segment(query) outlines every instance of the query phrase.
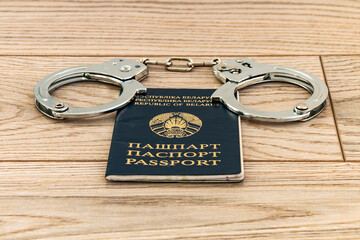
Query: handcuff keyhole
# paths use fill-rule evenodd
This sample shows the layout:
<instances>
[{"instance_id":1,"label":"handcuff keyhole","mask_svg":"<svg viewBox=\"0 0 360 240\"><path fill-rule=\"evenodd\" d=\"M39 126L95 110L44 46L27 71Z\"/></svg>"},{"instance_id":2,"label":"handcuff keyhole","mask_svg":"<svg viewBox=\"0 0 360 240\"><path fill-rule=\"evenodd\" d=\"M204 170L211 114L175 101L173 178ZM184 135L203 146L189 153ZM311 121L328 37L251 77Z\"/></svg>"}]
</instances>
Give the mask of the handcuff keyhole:
<instances>
[{"instance_id":1,"label":"handcuff keyhole","mask_svg":"<svg viewBox=\"0 0 360 240\"><path fill-rule=\"evenodd\" d=\"M240 74L241 73L241 69L231 69L230 72L232 74Z\"/></svg>"},{"instance_id":2,"label":"handcuff keyhole","mask_svg":"<svg viewBox=\"0 0 360 240\"><path fill-rule=\"evenodd\" d=\"M241 64L245 67L252 68L252 66L248 63L246 62Z\"/></svg>"}]
</instances>

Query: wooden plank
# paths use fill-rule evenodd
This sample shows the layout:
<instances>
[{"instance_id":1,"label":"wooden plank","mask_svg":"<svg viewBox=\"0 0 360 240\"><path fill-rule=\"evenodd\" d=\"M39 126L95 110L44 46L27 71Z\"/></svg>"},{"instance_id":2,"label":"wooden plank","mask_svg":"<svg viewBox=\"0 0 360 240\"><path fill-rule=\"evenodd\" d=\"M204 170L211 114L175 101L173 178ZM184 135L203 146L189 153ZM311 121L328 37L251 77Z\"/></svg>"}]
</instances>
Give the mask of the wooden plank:
<instances>
[{"instance_id":1,"label":"wooden plank","mask_svg":"<svg viewBox=\"0 0 360 240\"><path fill-rule=\"evenodd\" d=\"M0 215L1 219L0 234L2 240L15 239L170 239L336 239L358 239L360 235L360 211L359 192L360 180L359 175L360 165L356 163L256 163L246 162L246 181L238 184L186 184L108 183L104 178L105 162L93 163L35 163L0 163Z\"/></svg>"},{"instance_id":2,"label":"wooden plank","mask_svg":"<svg viewBox=\"0 0 360 240\"><path fill-rule=\"evenodd\" d=\"M269 0L243 1L236 2L229 0L219 2L206 0L196 1L166 1L73 1L69 0L57 1L4 1L0 2L0 54L5 55L70 55L74 56L123 55L201 55L285 55L360 54L360 2L348 0L344 1L328 0L311 1L293 0L273 1Z\"/></svg>"},{"instance_id":3,"label":"wooden plank","mask_svg":"<svg viewBox=\"0 0 360 240\"><path fill-rule=\"evenodd\" d=\"M40 79L51 72L67 67L86 64L102 62L110 58L84 57L80 58L72 57L0 57L0 72L4 73L0 86L1 111L0 124L0 160L4 161L9 160L26 161L30 160L91 161L106 161L111 140L114 118L114 114L92 119L58 121L50 119L44 116L34 107L33 88ZM283 124L265 123L243 120L243 144L245 160L296 161L310 161L335 160L342 161L342 158L332 114L331 108L327 107L324 112L311 121ZM241 101L250 106L271 111L291 108L302 99L306 99L309 95L296 87L285 84L265 84L240 91ZM215 78L209 68L199 68L190 73L182 73L166 72L161 66L150 66L150 77L143 82L147 87L166 88L217 88L222 84ZM106 102L117 97L119 90L115 87L91 83L83 83L66 86L55 92L55 97L61 97L64 101L77 106L88 106ZM262 62L272 64L280 64L300 68L321 77L322 72L318 57L264 57L254 59Z\"/></svg>"},{"instance_id":4,"label":"wooden plank","mask_svg":"<svg viewBox=\"0 0 360 240\"><path fill-rule=\"evenodd\" d=\"M351 161L360 161L360 100L359 96L360 88L360 81L359 77L360 73L360 56L344 56L332 57L323 57L323 62L328 84L330 88L334 109L345 155L346 160Z\"/></svg>"}]
</instances>

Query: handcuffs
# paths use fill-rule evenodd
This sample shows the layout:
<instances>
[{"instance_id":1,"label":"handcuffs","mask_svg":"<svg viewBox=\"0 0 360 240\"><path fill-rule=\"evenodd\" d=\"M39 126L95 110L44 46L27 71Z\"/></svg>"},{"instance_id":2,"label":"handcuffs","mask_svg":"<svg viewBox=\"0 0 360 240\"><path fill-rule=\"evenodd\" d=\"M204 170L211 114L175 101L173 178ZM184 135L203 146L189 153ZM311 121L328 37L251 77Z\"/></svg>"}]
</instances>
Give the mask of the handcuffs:
<instances>
[{"instance_id":1,"label":"handcuffs","mask_svg":"<svg viewBox=\"0 0 360 240\"><path fill-rule=\"evenodd\" d=\"M51 74L42 79L36 86L34 92L36 106L42 113L51 118L57 119L91 117L107 113L123 108L133 100L137 94L142 94L146 93L146 87L139 82L149 75L147 65L151 64L158 65L165 65L166 69L172 71L191 71L194 67L203 66L212 66L215 77L225 83L212 94L211 99L222 103L231 111L243 117L266 121L278 122L301 121L306 121L316 116L325 108L328 91L325 83L314 75L292 68L262 64L248 58L242 57L222 62L217 58L209 62L194 62L191 58L177 57L172 57L164 61L152 61L145 58L138 61L120 58L116 58L101 64L75 67L62 70ZM285 82L297 85L305 89L312 95L308 99L297 104L291 109L286 111L274 112L261 111L250 108L242 104L236 99L235 94L238 90L252 85L264 83L266 82ZM106 104L87 108L80 108L72 107L65 103L56 99L51 96L52 91L64 85L81 81L97 81L116 85L121 87L121 93L118 98ZM173 61L187 61L186 67L177 67L173 66Z\"/></svg>"}]
</instances>

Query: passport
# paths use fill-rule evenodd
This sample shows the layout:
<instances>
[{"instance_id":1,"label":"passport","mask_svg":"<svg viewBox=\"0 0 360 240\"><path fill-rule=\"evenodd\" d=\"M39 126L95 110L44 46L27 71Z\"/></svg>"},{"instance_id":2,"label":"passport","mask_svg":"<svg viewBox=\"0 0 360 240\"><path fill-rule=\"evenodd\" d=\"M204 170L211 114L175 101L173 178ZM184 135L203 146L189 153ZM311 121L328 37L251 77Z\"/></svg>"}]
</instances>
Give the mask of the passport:
<instances>
[{"instance_id":1,"label":"passport","mask_svg":"<svg viewBox=\"0 0 360 240\"><path fill-rule=\"evenodd\" d=\"M175 182L240 182L244 177L242 150L240 116L229 111L220 102L212 102L210 96L216 89L153 89L149 88L145 95L136 96L135 100L126 107L117 111L105 179L113 181Z\"/></svg>"}]
</instances>

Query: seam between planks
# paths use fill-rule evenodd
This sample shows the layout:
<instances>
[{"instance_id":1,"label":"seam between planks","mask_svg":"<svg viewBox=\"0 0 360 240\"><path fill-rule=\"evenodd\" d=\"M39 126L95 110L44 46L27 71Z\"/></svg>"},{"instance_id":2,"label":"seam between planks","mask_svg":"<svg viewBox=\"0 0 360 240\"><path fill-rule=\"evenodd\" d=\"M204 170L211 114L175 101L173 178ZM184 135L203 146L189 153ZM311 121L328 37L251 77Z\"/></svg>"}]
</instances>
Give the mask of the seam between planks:
<instances>
[{"instance_id":1,"label":"seam between planks","mask_svg":"<svg viewBox=\"0 0 360 240\"><path fill-rule=\"evenodd\" d=\"M98 163L105 162L109 161L107 159L99 160L61 160L41 159L35 160L37 159L33 160L0 160L0 163L20 163L43 162L56 163L77 162L82 163L87 162ZM343 163L337 160L288 160L283 160L279 159L275 160L248 160L244 159L244 162L251 163L257 163L261 162L268 163L276 162L277 163L321 163ZM352 162L356 162L358 161L354 161Z\"/></svg>"},{"instance_id":2,"label":"seam between planks","mask_svg":"<svg viewBox=\"0 0 360 240\"><path fill-rule=\"evenodd\" d=\"M324 79L326 84L328 88L329 99L331 108L332 110L332 114L338 139L342 155L344 163L346 161L346 157L342 141L339 128L338 125L336 116L335 109L333 105L333 99L332 101L331 91L327 80L325 68L323 62L322 55L320 55L319 58L323 74Z\"/></svg>"},{"instance_id":3,"label":"seam between planks","mask_svg":"<svg viewBox=\"0 0 360 240\"><path fill-rule=\"evenodd\" d=\"M167 57L171 56L188 57L194 58L195 57L212 57L216 56L229 57L233 57L238 54L219 54L215 55L207 54L193 54L192 55L190 51L189 54L126 54L122 55L118 54L1 54L0 52L0 57L17 57L15 56L22 57ZM320 54L322 55L316 54L278 54L280 55L274 54L255 54L241 55L241 57L321 57L319 56L325 57L340 56L344 57L349 56L360 56L360 54L338 54L330 53L328 54Z\"/></svg>"}]
</instances>

